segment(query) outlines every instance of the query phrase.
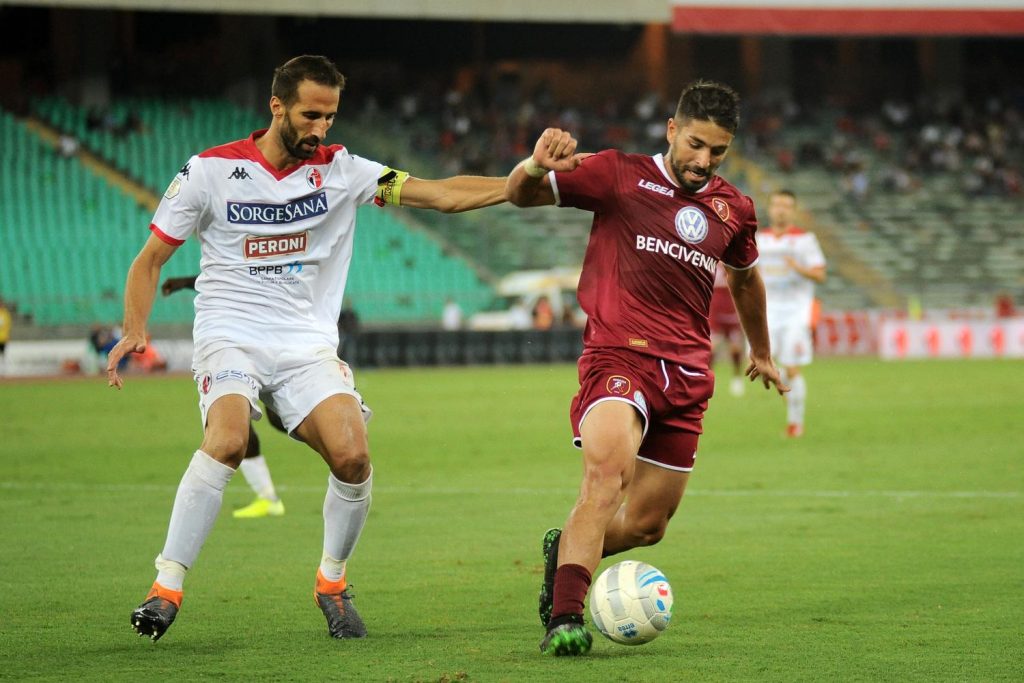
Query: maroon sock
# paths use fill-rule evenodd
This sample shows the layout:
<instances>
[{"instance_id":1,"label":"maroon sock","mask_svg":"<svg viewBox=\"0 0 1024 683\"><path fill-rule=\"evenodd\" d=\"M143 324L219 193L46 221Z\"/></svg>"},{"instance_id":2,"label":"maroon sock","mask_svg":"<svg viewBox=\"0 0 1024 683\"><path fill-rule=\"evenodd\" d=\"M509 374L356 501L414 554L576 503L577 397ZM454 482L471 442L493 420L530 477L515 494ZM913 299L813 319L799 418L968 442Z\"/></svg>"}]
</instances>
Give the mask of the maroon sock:
<instances>
[{"instance_id":1,"label":"maroon sock","mask_svg":"<svg viewBox=\"0 0 1024 683\"><path fill-rule=\"evenodd\" d=\"M582 615L584 610L584 601L592 579L591 573L583 566L575 564L565 564L557 567L554 582L552 619L564 615Z\"/></svg>"}]
</instances>

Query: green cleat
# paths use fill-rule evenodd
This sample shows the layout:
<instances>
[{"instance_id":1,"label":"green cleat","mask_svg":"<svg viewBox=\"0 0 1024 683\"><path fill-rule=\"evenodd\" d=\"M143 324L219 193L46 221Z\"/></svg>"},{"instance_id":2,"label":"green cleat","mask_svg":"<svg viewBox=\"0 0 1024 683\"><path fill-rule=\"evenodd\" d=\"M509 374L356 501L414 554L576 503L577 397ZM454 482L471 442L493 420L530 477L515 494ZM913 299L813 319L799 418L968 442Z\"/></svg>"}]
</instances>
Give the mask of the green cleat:
<instances>
[{"instance_id":1,"label":"green cleat","mask_svg":"<svg viewBox=\"0 0 1024 683\"><path fill-rule=\"evenodd\" d=\"M592 644L592 636L583 624L582 616L574 615L569 617L560 617L559 621L565 619L562 623L550 627L540 645L541 653L546 655L561 656L578 656L583 655L590 651Z\"/></svg>"},{"instance_id":2,"label":"green cleat","mask_svg":"<svg viewBox=\"0 0 1024 683\"><path fill-rule=\"evenodd\" d=\"M542 541L542 554L544 561L544 573L543 582L539 594L539 614L542 626L548 626L553 608L553 596L555 575L557 567L559 543L562 530L558 528L551 528L545 534Z\"/></svg>"},{"instance_id":3,"label":"green cleat","mask_svg":"<svg viewBox=\"0 0 1024 683\"><path fill-rule=\"evenodd\" d=\"M257 497L253 502L248 505L233 512L233 517L237 519L246 519L259 518L271 516L281 516L285 514L285 510L282 500L272 501L263 497Z\"/></svg>"}]
</instances>

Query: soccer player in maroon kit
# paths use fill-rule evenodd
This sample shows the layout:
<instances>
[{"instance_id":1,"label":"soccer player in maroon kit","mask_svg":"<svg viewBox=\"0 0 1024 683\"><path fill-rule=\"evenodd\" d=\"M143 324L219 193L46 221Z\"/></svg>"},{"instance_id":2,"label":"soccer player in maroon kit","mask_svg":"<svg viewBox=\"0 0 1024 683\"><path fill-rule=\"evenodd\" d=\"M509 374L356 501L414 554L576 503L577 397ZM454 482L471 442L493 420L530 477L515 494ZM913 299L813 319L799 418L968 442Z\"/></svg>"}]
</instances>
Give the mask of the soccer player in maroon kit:
<instances>
[{"instance_id":1,"label":"soccer player in maroon kit","mask_svg":"<svg viewBox=\"0 0 1024 683\"><path fill-rule=\"evenodd\" d=\"M756 219L752 201L714 173L725 157L739 123L739 98L730 87L700 80L684 88L675 115L667 124L668 153L651 156L608 150L592 155L575 155L578 166L570 172L549 172L546 162L562 131L545 130L532 155L510 173L506 189L507 198L519 207L555 204L593 211L594 219L578 291L579 304L588 315L583 354L578 363L580 386L570 410L575 445L583 447L584 473L579 495L563 529L549 529L544 538L545 575L540 597L540 617L547 631L540 647L544 654L577 655L589 652L592 637L583 624L584 599L601 557L659 542L681 499L694 463L704 412L713 389L708 314L717 262L726 264L729 286L751 347L747 376L783 393L787 391L772 360L766 321L764 285L757 270Z\"/></svg>"}]
</instances>

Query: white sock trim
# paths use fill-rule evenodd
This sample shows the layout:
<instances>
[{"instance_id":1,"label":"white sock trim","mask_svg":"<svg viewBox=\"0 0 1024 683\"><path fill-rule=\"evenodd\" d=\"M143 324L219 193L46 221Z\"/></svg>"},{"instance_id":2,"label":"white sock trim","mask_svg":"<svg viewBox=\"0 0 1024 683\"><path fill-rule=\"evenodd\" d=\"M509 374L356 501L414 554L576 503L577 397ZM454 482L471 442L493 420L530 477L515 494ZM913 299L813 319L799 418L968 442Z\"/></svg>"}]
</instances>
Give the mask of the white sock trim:
<instances>
[{"instance_id":1,"label":"white sock trim","mask_svg":"<svg viewBox=\"0 0 1024 683\"><path fill-rule=\"evenodd\" d=\"M360 501L365 499L370 495L372 487L373 470L371 465L370 474L364 482L358 484L354 484L343 482L335 477L333 473L329 473L329 490L341 498L348 501Z\"/></svg>"},{"instance_id":2,"label":"white sock trim","mask_svg":"<svg viewBox=\"0 0 1024 683\"><path fill-rule=\"evenodd\" d=\"M218 461L208 454L201 450L197 450L194 454L190 466L196 475L213 488L223 491L236 471L232 468Z\"/></svg>"}]
</instances>

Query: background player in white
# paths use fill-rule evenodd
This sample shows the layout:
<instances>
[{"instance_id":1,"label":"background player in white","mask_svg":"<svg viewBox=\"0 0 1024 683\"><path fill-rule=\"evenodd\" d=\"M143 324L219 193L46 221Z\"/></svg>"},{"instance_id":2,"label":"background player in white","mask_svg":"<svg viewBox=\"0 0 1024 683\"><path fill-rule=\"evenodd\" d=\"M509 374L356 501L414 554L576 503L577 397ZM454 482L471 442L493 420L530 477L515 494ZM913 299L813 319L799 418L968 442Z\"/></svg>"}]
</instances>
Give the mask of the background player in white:
<instances>
[{"instance_id":1,"label":"background player in white","mask_svg":"<svg viewBox=\"0 0 1024 683\"><path fill-rule=\"evenodd\" d=\"M370 202L458 212L503 202L505 179L461 176L442 180L420 180L351 154L340 145L322 145L335 117L345 80L330 59L301 55L276 68L272 86L270 128L192 157L170 184L149 228L152 233L128 272L125 296L124 337L109 354L108 384L123 387L116 365L125 354L145 349L146 325L163 265L192 232L201 241L201 272L197 285L193 367L199 391L204 436L179 485L164 546L156 561L157 577L145 601L131 615L131 626L140 634L159 639L174 620L181 604L184 575L195 561L221 507L224 488L245 454L250 417L260 418L259 399L280 417L287 431L319 453L330 469L324 508L323 553L313 593L334 638L359 638L367 633L347 591L346 566L364 524L370 502L372 474L364 419L369 417L347 365L337 357L338 318L352 252L356 207Z\"/></svg>"},{"instance_id":2,"label":"background player in white","mask_svg":"<svg viewBox=\"0 0 1024 683\"><path fill-rule=\"evenodd\" d=\"M259 436L250 422L246 453L239 466L245 480L257 497L249 504L232 512L233 517L239 519L248 519L284 515L285 507L277 493L268 465L262 451ZM166 296L183 289L194 289L198 275L192 276L167 278L161 286L161 293ZM269 413L267 418L275 428L285 431L276 415Z\"/></svg>"},{"instance_id":3,"label":"background player in white","mask_svg":"<svg viewBox=\"0 0 1024 683\"><path fill-rule=\"evenodd\" d=\"M823 283L826 278L826 262L816 237L794 225L797 206L795 193L788 190L777 190L770 195L768 208L769 225L757 232L757 244L760 255L759 266L766 289L768 322L772 348L777 364L782 368L784 381L791 389L787 395L787 436L798 437L803 436L806 396L806 382L800 368L811 363L813 352L811 325L815 283Z\"/></svg>"}]
</instances>

